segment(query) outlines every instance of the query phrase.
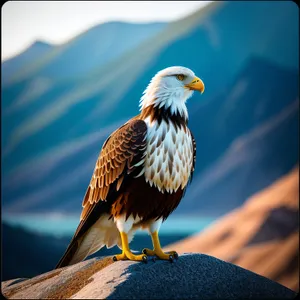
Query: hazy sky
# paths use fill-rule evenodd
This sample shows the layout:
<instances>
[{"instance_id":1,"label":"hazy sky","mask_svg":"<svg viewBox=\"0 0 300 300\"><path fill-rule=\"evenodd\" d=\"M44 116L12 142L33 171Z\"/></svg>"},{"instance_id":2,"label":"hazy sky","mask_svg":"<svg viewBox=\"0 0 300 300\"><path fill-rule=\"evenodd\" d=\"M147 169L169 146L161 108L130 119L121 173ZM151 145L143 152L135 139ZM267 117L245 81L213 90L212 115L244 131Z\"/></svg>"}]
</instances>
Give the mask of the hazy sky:
<instances>
[{"instance_id":1,"label":"hazy sky","mask_svg":"<svg viewBox=\"0 0 300 300\"><path fill-rule=\"evenodd\" d=\"M184 16L211 2L212 1L8 1L2 7L2 60L10 57L23 50L36 40L39 39L47 41L51 43L59 44L69 39L92 26L104 22L114 20L119 20L136 22L159 21L165 21L174 20Z\"/></svg>"}]
</instances>

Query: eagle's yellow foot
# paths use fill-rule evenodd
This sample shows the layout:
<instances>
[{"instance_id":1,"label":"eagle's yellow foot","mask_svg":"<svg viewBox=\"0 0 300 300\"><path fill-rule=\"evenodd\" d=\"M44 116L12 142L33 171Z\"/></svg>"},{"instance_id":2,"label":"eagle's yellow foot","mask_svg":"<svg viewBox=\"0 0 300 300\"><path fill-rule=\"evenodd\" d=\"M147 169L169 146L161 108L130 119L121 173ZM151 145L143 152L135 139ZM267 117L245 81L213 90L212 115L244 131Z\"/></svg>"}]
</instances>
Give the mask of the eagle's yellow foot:
<instances>
[{"instance_id":1,"label":"eagle's yellow foot","mask_svg":"<svg viewBox=\"0 0 300 300\"><path fill-rule=\"evenodd\" d=\"M154 255L160 259L164 260L168 260L172 262L175 260L173 259L178 259L178 255L176 251L164 252L163 251L161 247L160 242L158 237L158 233L156 230L155 232L151 234L151 236L154 248L153 250L147 248L143 249L143 251L142 252L147 255L154 256Z\"/></svg>"},{"instance_id":2,"label":"eagle's yellow foot","mask_svg":"<svg viewBox=\"0 0 300 300\"><path fill-rule=\"evenodd\" d=\"M131 252L129 247L127 235L125 232L121 232L120 235L121 235L122 247L122 254L116 255L113 258L114 261L123 260L127 260L127 259L135 261L141 261L147 263L148 261L148 257L144 254L142 254L136 255Z\"/></svg>"},{"instance_id":3,"label":"eagle's yellow foot","mask_svg":"<svg viewBox=\"0 0 300 300\"><path fill-rule=\"evenodd\" d=\"M170 254L174 259L178 259L178 257L179 257L177 252L175 251L167 251L169 252L158 251L160 252L156 251L146 248L145 248L141 251L145 254L149 256L156 256L162 259L166 259L161 257L164 257L164 255L168 255L169 259L170 258Z\"/></svg>"},{"instance_id":4,"label":"eagle's yellow foot","mask_svg":"<svg viewBox=\"0 0 300 300\"><path fill-rule=\"evenodd\" d=\"M141 251L145 254L149 256L155 256L159 258L160 259L164 260L168 260L172 262L175 260L173 259L178 259L178 255L176 251L164 252L160 249L161 250L153 250L146 248L145 248Z\"/></svg>"},{"instance_id":5,"label":"eagle's yellow foot","mask_svg":"<svg viewBox=\"0 0 300 300\"><path fill-rule=\"evenodd\" d=\"M142 261L147 263L148 259L147 255L142 254L140 255L136 255L130 252L128 253L124 253L116 255L113 258L114 261L123 260L129 260L138 261Z\"/></svg>"},{"instance_id":6,"label":"eagle's yellow foot","mask_svg":"<svg viewBox=\"0 0 300 300\"><path fill-rule=\"evenodd\" d=\"M121 254L120 254L113 256L113 260L115 261L122 260L128 260L128 259L124 253L123 253Z\"/></svg>"}]
</instances>

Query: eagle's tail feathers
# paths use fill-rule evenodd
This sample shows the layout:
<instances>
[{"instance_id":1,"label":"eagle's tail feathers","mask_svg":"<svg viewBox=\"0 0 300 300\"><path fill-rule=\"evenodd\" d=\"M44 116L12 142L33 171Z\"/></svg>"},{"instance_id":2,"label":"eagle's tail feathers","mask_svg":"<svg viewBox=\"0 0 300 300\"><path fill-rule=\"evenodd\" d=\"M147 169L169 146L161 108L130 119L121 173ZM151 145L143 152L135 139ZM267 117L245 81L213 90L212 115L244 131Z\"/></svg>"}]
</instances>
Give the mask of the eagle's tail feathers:
<instances>
[{"instance_id":1,"label":"eagle's tail feathers","mask_svg":"<svg viewBox=\"0 0 300 300\"><path fill-rule=\"evenodd\" d=\"M93 254L99 250L105 245L110 248L116 245L120 236L116 226L113 220L108 220L104 215L81 237L77 240L76 237L72 240L65 253L55 268L59 268L77 263L83 260L88 256Z\"/></svg>"}]
</instances>

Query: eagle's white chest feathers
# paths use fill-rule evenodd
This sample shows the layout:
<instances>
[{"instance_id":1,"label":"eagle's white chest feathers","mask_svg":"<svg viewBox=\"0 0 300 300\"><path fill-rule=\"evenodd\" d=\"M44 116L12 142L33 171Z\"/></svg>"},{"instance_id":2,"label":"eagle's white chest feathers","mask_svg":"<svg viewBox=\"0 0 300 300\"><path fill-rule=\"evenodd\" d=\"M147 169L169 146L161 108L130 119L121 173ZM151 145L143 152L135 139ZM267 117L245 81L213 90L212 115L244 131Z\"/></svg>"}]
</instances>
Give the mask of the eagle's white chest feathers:
<instances>
[{"instance_id":1,"label":"eagle's white chest feathers","mask_svg":"<svg viewBox=\"0 0 300 300\"><path fill-rule=\"evenodd\" d=\"M147 142L146 153L144 163L144 173L145 179L151 186L155 186L162 192L166 191L170 193L176 192L179 188L184 189L188 182L193 166L193 144L191 135L189 130L180 127L176 129L172 122L168 123L163 120L159 125L157 121L150 122L149 118L144 120L146 123L148 128L147 133Z\"/></svg>"}]
</instances>

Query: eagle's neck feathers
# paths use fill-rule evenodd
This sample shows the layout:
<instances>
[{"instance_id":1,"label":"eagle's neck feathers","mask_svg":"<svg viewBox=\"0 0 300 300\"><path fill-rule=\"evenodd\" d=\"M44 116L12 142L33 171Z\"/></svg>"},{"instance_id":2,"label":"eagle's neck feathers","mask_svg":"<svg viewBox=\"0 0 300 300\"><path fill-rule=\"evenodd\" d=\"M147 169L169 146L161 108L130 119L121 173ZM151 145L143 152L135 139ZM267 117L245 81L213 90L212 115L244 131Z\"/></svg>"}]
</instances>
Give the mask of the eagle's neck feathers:
<instances>
[{"instance_id":1,"label":"eagle's neck feathers","mask_svg":"<svg viewBox=\"0 0 300 300\"><path fill-rule=\"evenodd\" d=\"M163 85L158 82L154 77L144 92L140 100L140 109L142 118L146 118L150 116L153 120L157 119L160 123L161 119L173 121L176 125L176 123L182 123L187 124L188 118L188 113L187 109L186 104L187 99L191 97L193 93L193 91L187 89L179 88L170 88Z\"/></svg>"},{"instance_id":2,"label":"eagle's neck feathers","mask_svg":"<svg viewBox=\"0 0 300 300\"><path fill-rule=\"evenodd\" d=\"M181 126L185 127L188 123L188 119L186 115L184 114L182 115L177 112L173 113L172 112L170 108L160 107L162 108L155 107L153 104L148 106L141 111L140 117L142 120L149 119L151 123L152 122L157 121L159 125L160 124L164 121L167 123L172 123L176 126L182 127Z\"/></svg>"}]
</instances>

